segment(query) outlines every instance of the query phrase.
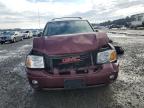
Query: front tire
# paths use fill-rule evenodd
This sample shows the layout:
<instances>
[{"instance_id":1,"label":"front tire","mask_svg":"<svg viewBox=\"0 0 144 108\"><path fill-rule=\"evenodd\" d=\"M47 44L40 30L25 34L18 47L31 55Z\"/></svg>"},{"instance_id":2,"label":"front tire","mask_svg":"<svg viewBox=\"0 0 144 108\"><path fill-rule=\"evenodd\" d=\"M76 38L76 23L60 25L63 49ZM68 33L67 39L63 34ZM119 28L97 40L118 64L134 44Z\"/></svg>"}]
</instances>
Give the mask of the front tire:
<instances>
[{"instance_id":1,"label":"front tire","mask_svg":"<svg viewBox=\"0 0 144 108\"><path fill-rule=\"evenodd\" d=\"M0 42L2 44L4 44L4 42Z\"/></svg>"},{"instance_id":2,"label":"front tire","mask_svg":"<svg viewBox=\"0 0 144 108\"><path fill-rule=\"evenodd\" d=\"M11 42L11 43L15 43L16 42L16 38L13 38Z\"/></svg>"},{"instance_id":3,"label":"front tire","mask_svg":"<svg viewBox=\"0 0 144 108\"><path fill-rule=\"evenodd\" d=\"M23 37L22 36L21 41L23 41Z\"/></svg>"}]
</instances>

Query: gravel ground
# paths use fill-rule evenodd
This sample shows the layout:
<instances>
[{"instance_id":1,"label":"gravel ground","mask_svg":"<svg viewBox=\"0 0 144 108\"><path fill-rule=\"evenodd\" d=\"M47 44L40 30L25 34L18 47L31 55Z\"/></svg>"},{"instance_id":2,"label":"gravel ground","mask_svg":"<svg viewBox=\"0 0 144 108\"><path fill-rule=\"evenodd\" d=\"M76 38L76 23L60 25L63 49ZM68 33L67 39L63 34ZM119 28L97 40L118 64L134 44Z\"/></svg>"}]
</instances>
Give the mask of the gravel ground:
<instances>
[{"instance_id":1,"label":"gravel ground","mask_svg":"<svg viewBox=\"0 0 144 108\"><path fill-rule=\"evenodd\" d=\"M24 63L26 54L28 53L32 46L32 39L30 39L11 44L0 45L0 102L0 108L89 108L144 108L144 49L144 37L140 36L128 36L120 34L108 34L109 37L117 44L121 46L125 49L125 54L119 57L120 63L120 70L118 79L112 84L108 87L103 87L84 89L77 90L73 90L65 91L67 90L59 91L34 92L28 83L25 72Z\"/></svg>"}]
</instances>

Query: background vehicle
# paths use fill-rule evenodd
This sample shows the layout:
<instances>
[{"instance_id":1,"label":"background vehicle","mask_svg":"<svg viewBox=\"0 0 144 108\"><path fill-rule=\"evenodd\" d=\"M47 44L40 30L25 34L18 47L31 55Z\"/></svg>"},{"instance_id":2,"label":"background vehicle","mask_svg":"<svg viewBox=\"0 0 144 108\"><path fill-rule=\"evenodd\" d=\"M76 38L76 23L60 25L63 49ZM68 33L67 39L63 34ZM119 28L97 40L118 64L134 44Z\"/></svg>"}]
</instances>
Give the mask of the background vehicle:
<instances>
[{"instance_id":1,"label":"background vehicle","mask_svg":"<svg viewBox=\"0 0 144 108\"><path fill-rule=\"evenodd\" d=\"M33 30L32 33L33 33L33 37L34 37L38 36L39 32L37 30Z\"/></svg>"},{"instance_id":2,"label":"background vehicle","mask_svg":"<svg viewBox=\"0 0 144 108\"><path fill-rule=\"evenodd\" d=\"M5 31L7 32L3 32L0 37L0 43L2 44L6 42L10 42L13 43L17 41L23 40L23 38L19 32L11 31Z\"/></svg>"},{"instance_id":3,"label":"background vehicle","mask_svg":"<svg viewBox=\"0 0 144 108\"><path fill-rule=\"evenodd\" d=\"M133 20L132 21L130 26L131 28L144 27L144 13L139 14L133 15L131 16Z\"/></svg>"},{"instance_id":4,"label":"background vehicle","mask_svg":"<svg viewBox=\"0 0 144 108\"><path fill-rule=\"evenodd\" d=\"M25 39L32 38L33 37L33 33L30 31L24 31L26 32L22 33L23 38Z\"/></svg>"},{"instance_id":5,"label":"background vehicle","mask_svg":"<svg viewBox=\"0 0 144 108\"><path fill-rule=\"evenodd\" d=\"M30 85L35 89L72 89L79 88L92 87L98 85L108 84L112 82L117 79L119 69L119 65L117 59L117 55L115 49L112 44L109 43L109 39L105 33L95 32L89 22L80 18L61 18L59 19L55 19L47 23L43 32L43 36L34 38L33 44L33 48L27 57L26 62L26 66L27 76L29 80Z\"/></svg>"}]
</instances>

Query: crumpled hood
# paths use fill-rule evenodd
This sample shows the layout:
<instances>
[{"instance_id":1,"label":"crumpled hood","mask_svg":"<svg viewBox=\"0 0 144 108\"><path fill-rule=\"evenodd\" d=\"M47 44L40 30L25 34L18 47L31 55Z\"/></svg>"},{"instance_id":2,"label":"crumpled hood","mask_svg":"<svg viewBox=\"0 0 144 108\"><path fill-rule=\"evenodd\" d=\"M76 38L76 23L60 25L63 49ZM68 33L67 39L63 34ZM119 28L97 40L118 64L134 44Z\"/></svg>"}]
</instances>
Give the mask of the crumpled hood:
<instances>
[{"instance_id":1,"label":"crumpled hood","mask_svg":"<svg viewBox=\"0 0 144 108\"><path fill-rule=\"evenodd\" d=\"M92 50L95 50L100 48L104 45L108 43L109 40L106 34L104 33L86 33L84 34L80 33L82 34L73 34L65 35L49 36L45 36L37 38L34 38L33 43L33 50L34 50L50 55L51 55L68 54L84 52Z\"/></svg>"}]
</instances>

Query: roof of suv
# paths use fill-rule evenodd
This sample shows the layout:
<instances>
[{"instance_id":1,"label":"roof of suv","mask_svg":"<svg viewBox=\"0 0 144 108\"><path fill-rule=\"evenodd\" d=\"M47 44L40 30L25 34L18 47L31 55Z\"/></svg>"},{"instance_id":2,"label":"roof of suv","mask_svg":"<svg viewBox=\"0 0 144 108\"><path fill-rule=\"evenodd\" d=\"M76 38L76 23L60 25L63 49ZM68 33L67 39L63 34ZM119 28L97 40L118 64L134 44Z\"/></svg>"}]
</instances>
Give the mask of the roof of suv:
<instances>
[{"instance_id":1,"label":"roof of suv","mask_svg":"<svg viewBox=\"0 0 144 108\"><path fill-rule=\"evenodd\" d=\"M55 18L48 22L62 21L66 21L75 20L84 20L80 17L62 17L60 18Z\"/></svg>"}]
</instances>

